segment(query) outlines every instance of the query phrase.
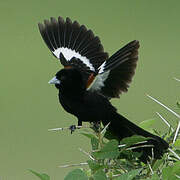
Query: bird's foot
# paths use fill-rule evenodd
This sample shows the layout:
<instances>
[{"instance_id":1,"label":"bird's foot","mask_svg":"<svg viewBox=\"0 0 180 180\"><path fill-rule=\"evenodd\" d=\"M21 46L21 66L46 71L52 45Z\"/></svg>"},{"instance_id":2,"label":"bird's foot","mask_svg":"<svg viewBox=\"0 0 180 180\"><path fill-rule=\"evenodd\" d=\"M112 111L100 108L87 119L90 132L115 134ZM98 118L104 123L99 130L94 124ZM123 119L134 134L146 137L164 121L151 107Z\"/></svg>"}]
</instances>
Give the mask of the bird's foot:
<instances>
[{"instance_id":1,"label":"bird's foot","mask_svg":"<svg viewBox=\"0 0 180 180\"><path fill-rule=\"evenodd\" d=\"M76 125L71 125L69 128L71 132L71 134L77 129Z\"/></svg>"},{"instance_id":2,"label":"bird's foot","mask_svg":"<svg viewBox=\"0 0 180 180\"><path fill-rule=\"evenodd\" d=\"M101 126L100 122L93 122L91 123L92 127L91 127L96 133L97 131L97 133L101 131Z\"/></svg>"}]
</instances>

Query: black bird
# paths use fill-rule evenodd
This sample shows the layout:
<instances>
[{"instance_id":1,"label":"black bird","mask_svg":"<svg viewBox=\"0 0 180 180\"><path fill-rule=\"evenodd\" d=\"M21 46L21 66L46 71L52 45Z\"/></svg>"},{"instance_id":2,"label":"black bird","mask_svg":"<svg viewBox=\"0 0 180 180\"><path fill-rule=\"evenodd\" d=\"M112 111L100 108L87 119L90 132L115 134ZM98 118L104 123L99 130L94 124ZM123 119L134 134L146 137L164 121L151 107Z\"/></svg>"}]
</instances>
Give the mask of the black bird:
<instances>
[{"instance_id":1,"label":"black bird","mask_svg":"<svg viewBox=\"0 0 180 180\"><path fill-rule=\"evenodd\" d=\"M114 138L118 139L119 141L124 138L134 135L139 135L151 138L144 144L153 145L154 158L159 160L168 147L168 143L159 137L148 132L139 127L118 113L115 107L113 107L109 100L118 97L123 92L127 92L130 83L134 74L138 58L139 41L135 40L129 43L110 57L108 55L104 50L99 38L94 35L92 31L87 29L84 25L80 25L77 21L72 22L69 17L65 20L60 16L57 21L54 17L49 20L44 20L43 24L38 24L41 35L46 44L51 51L53 55L59 59L64 68L58 72L57 72L55 76L49 83L54 84L59 91L59 100L64 109L78 118L78 125L82 125L83 121L98 123L98 122L102 122L104 126L110 123L108 130ZM145 147L135 150L143 153L139 159L146 163L152 155L152 147Z\"/></svg>"}]
</instances>

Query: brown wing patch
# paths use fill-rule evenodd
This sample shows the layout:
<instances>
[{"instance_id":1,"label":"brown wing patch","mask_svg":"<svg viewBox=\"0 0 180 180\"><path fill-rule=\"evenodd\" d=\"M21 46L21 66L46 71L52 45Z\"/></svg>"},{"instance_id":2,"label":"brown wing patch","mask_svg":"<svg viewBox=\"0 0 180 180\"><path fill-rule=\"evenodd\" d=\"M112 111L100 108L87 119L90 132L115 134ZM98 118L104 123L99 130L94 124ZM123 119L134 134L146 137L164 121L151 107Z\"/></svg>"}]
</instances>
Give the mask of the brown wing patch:
<instances>
[{"instance_id":1,"label":"brown wing patch","mask_svg":"<svg viewBox=\"0 0 180 180\"><path fill-rule=\"evenodd\" d=\"M65 66L64 69L70 69L74 67L71 66Z\"/></svg>"},{"instance_id":2,"label":"brown wing patch","mask_svg":"<svg viewBox=\"0 0 180 180\"><path fill-rule=\"evenodd\" d=\"M91 84L95 78L95 77L94 73L91 73L87 81L86 89L87 88L91 85Z\"/></svg>"}]
</instances>

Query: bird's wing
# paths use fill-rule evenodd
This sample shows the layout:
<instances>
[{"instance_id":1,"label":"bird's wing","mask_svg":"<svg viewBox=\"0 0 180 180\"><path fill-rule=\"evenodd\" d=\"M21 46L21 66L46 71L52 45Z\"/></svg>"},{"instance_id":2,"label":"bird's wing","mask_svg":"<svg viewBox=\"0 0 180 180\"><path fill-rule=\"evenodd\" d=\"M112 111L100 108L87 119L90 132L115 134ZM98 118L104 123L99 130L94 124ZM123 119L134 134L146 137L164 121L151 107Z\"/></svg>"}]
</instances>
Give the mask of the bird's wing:
<instances>
[{"instance_id":1,"label":"bird's wing","mask_svg":"<svg viewBox=\"0 0 180 180\"><path fill-rule=\"evenodd\" d=\"M98 68L99 70L98 75L95 77L91 77L91 79L95 78L94 79L92 83L88 83L91 85L87 89L93 91L98 91L104 95L110 98L117 97L123 92L127 92L130 83L135 72L135 70L138 58L138 54L139 42L135 40L129 43L114 54Z\"/></svg>"},{"instance_id":2,"label":"bird's wing","mask_svg":"<svg viewBox=\"0 0 180 180\"><path fill-rule=\"evenodd\" d=\"M108 57L108 55L104 50L99 38L99 37L95 36L91 30L87 30L87 29L84 25L80 25L77 21L72 22L70 18L66 18L65 22L62 17L57 18L59 19L57 20L53 17L49 19L51 20L44 20L44 23L38 23L39 29L42 37L46 44L56 58L57 57L59 59L64 67L72 65L72 59L76 58L76 65L79 64L82 68L81 64L88 69L93 72L95 72L100 66Z\"/></svg>"}]
</instances>

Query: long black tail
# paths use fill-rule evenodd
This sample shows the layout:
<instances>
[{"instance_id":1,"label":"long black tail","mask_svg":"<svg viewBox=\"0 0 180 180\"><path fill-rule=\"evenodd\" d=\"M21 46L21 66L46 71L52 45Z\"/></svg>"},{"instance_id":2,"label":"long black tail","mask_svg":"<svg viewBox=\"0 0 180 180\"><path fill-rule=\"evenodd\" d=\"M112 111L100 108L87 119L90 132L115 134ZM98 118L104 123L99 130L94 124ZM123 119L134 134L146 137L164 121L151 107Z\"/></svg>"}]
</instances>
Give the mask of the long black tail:
<instances>
[{"instance_id":1,"label":"long black tail","mask_svg":"<svg viewBox=\"0 0 180 180\"><path fill-rule=\"evenodd\" d=\"M142 145L153 145L153 151L154 155L153 155L155 159L160 159L165 151L167 150L169 146L168 143L161 138L148 132L134 124L124 117L116 112L112 112L110 115L109 120L109 122L111 122L108 128L108 134L109 132L112 136L112 138L114 138L118 139L119 141L126 137L129 137L135 135L140 135L144 137L151 137L151 139L147 140L147 142ZM133 151L142 152L142 154L140 158L141 161L146 162L149 160L149 157L152 157L152 147L145 147L141 148L138 148ZM108 123L107 122L103 122L104 125ZM111 137L109 137L110 138L111 140Z\"/></svg>"}]
</instances>

